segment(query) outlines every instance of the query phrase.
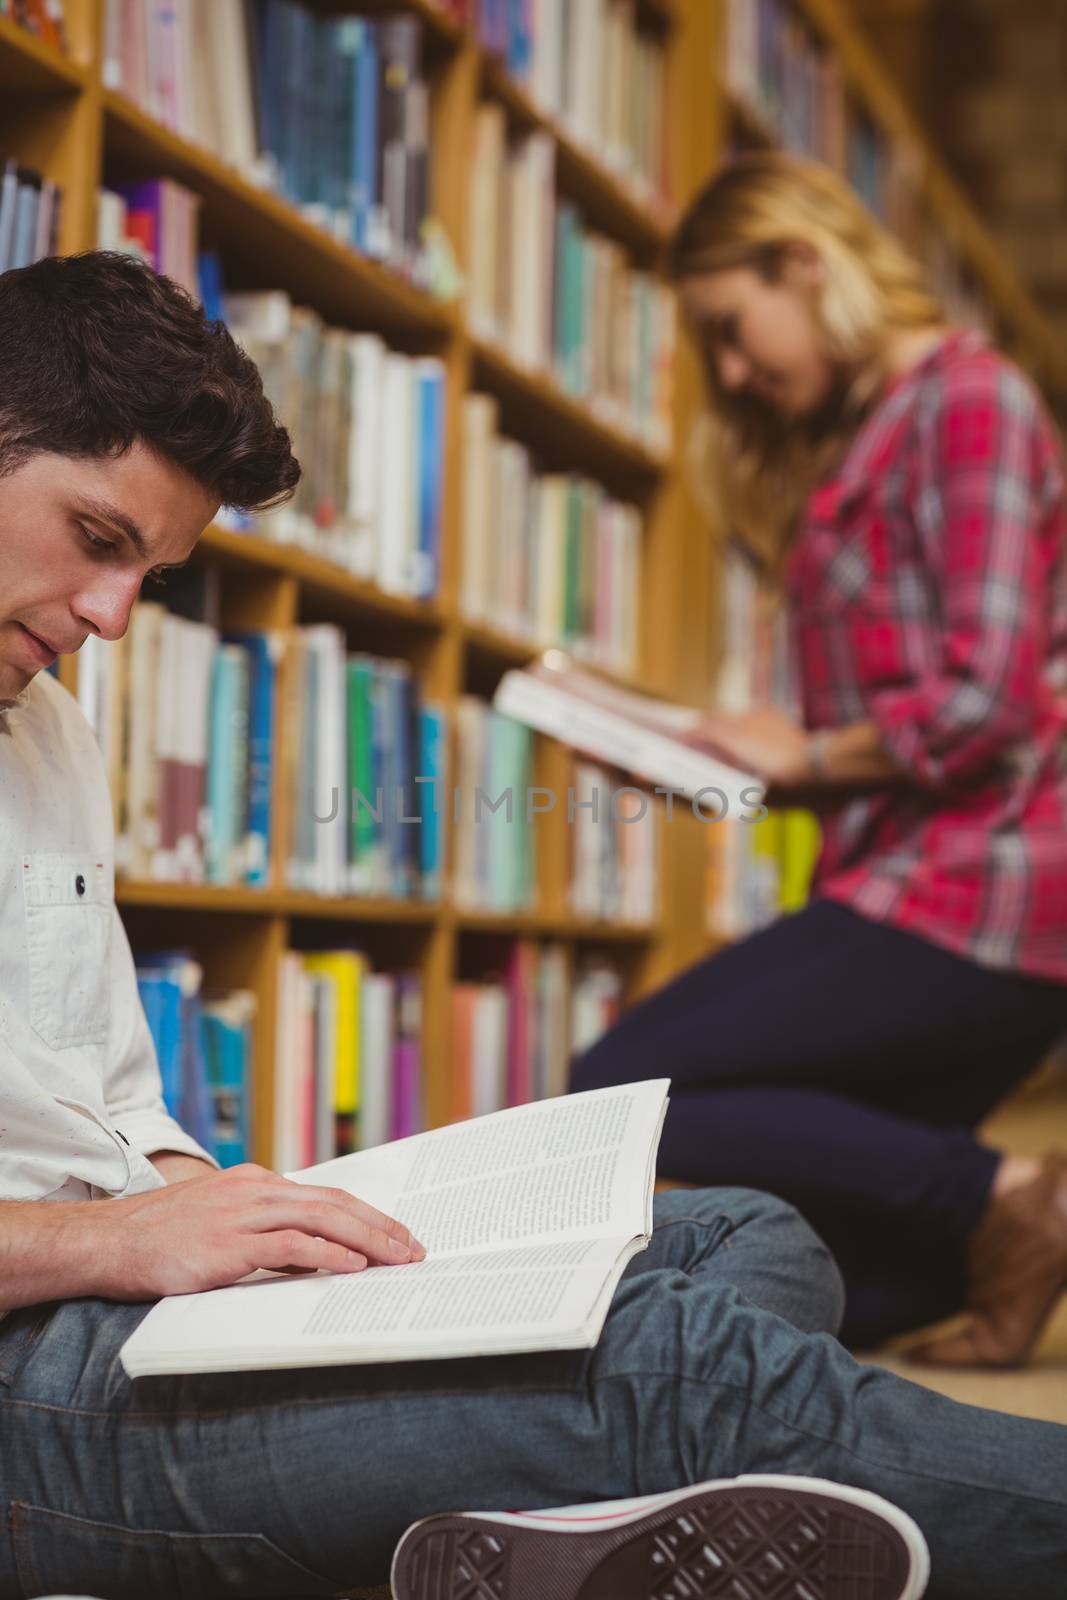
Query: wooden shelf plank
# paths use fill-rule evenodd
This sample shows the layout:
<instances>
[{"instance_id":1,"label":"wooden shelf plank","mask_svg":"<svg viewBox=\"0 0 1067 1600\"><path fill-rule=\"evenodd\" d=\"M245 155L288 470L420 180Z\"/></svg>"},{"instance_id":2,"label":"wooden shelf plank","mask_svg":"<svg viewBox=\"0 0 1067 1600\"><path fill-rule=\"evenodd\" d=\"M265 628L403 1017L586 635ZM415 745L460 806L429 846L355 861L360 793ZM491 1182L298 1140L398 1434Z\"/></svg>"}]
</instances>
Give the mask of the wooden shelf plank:
<instances>
[{"instance_id":1,"label":"wooden shelf plank","mask_svg":"<svg viewBox=\"0 0 1067 1600\"><path fill-rule=\"evenodd\" d=\"M446 620L439 606L434 600L418 600L390 594L369 581L358 578L343 568L299 546L278 543L253 534L236 532L212 525L204 533L197 549L236 565L247 564L294 577L305 589L344 604L347 609L372 616L397 620L430 630L440 629Z\"/></svg>"},{"instance_id":2,"label":"wooden shelf plank","mask_svg":"<svg viewBox=\"0 0 1067 1600\"><path fill-rule=\"evenodd\" d=\"M458 320L455 306L433 298L385 267L359 253L312 222L286 200L255 185L209 151L165 129L121 93L104 94L105 134L105 172L113 168L140 176L168 176L196 190L202 198L201 219L203 242L223 247L232 281L243 287L282 288L329 319L343 325L374 328L407 345L437 346L455 330Z\"/></svg>"},{"instance_id":3,"label":"wooden shelf plank","mask_svg":"<svg viewBox=\"0 0 1067 1600\"><path fill-rule=\"evenodd\" d=\"M138 880L116 882L115 898L119 905L200 911L212 914L221 912L369 922L428 924L437 919L439 908L436 902L324 896L282 889L161 882Z\"/></svg>"},{"instance_id":4,"label":"wooden shelf plank","mask_svg":"<svg viewBox=\"0 0 1067 1600\"><path fill-rule=\"evenodd\" d=\"M161 909L187 909L204 911L277 915L280 911L277 893L245 886L233 887L120 879L115 882L115 898L118 905L142 906Z\"/></svg>"},{"instance_id":5,"label":"wooden shelf plank","mask_svg":"<svg viewBox=\"0 0 1067 1600\"><path fill-rule=\"evenodd\" d=\"M498 344L478 336L471 341L476 386L494 394L510 414L504 417L507 433L538 442L538 455L565 470L581 471L604 480L610 487L633 486L644 492L669 470L669 458L617 427L597 417L586 402L570 396L551 377L522 365Z\"/></svg>"},{"instance_id":6,"label":"wooden shelf plank","mask_svg":"<svg viewBox=\"0 0 1067 1600\"><path fill-rule=\"evenodd\" d=\"M295 917L306 919L429 925L451 912L457 927L470 931L635 943L656 937L655 926L633 926L537 912L484 912L446 908L441 902L351 897L329 897L295 891L163 882L119 880L115 890L117 904L158 909Z\"/></svg>"},{"instance_id":7,"label":"wooden shelf plank","mask_svg":"<svg viewBox=\"0 0 1067 1600\"><path fill-rule=\"evenodd\" d=\"M84 88L89 80L86 69L7 17L0 17L0 88L8 92L40 94L68 93Z\"/></svg>"},{"instance_id":8,"label":"wooden shelf plank","mask_svg":"<svg viewBox=\"0 0 1067 1600\"><path fill-rule=\"evenodd\" d=\"M548 132L556 143L557 188L580 205L588 222L628 246L639 259L651 264L660 257L670 237L674 212L666 201L645 201L636 189L596 158L551 114L541 109L526 87L509 74L501 62L490 55L482 55L482 91L503 105L517 127Z\"/></svg>"},{"instance_id":9,"label":"wooden shelf plank","mask_svg":"<svg viewBox=\"0 0 1067 1600\"><path fill-rule=\"evenodd\" d=\"M536 911L494 912L460 909L455 912L456 927L462 932L500 934L521 937L544 937L625 943L643 943L656 937L658 929L649 925L636 926L569 916L554 916Z\"/></svg>"},{"instance_id":10,"label":"wooden shelf plank","mask_svg":"<svg viewBox=\"0 0 1067 1600\"><path fill-rule=\"evenodd\" d=\"M395 900L365 897L331 897L293 891L286 891L282 893L286 914L292 917L398 924L429 925L437 921L440 911L440 902L417 900Z\"/></svg>"}]
</instances>

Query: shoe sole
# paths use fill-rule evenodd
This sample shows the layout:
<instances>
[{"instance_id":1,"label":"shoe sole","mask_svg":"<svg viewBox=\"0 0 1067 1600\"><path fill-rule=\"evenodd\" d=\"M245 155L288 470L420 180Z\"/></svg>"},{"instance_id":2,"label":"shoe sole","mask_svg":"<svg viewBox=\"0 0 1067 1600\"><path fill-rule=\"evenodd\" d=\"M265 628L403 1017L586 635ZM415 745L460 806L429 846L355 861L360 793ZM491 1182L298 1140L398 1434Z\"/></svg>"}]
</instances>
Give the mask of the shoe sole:
<instances>
[{"instance_id":1,"label":"shoe sole","mask_svg":"<svg viewBox=\"0 0 1067 1600\"><path fill-rule=\"evenodd\" d=\"M546 1526L485 1514L434 1515L411 1526L397 1546L391 1578L395 1600L920 1600L930 1571L925 1543L911 1519L873 1494L805 1479L773 1476L706 1484L664 1497L651 1509L598 1529L546 1519Z\"/></svg>"}]
</instances>

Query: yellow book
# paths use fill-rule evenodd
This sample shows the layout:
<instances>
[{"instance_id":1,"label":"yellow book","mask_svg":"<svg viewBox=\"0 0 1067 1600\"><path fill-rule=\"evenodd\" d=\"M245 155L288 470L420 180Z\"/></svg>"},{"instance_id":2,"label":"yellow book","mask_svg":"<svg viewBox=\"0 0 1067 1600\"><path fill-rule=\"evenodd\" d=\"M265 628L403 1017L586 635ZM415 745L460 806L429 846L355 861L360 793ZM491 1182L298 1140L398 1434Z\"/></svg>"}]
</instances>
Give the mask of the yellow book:
<instances>
[{"instance_id":1,"label":"yellow book","mask_svg":"<svg viewBox=\"0 0 1067 1600\"><path fill-rule=\"evenodd\" d=\"M338 1145L355 1145L355 1127L359 1106L360 1070L360 1006L362 977L367 968L366 956L357 951L342 950L313 953L304 957L305 970L310 974L327 978L335 985L334 1109L338 1128Z\"/></svg>"},{"instance_id":2,"label":"yellow book","mask_svg":"<svg viewBox=\"0 0 1067 1600\"><path fill-rule=\"evenodd\" d=\"M812 876L821 841L819 825L812 812L798 808L790 808L782 814L781 839L780 906L783 911L792 911L802 908L808 901Z\"/></svg>"}]
</instances>

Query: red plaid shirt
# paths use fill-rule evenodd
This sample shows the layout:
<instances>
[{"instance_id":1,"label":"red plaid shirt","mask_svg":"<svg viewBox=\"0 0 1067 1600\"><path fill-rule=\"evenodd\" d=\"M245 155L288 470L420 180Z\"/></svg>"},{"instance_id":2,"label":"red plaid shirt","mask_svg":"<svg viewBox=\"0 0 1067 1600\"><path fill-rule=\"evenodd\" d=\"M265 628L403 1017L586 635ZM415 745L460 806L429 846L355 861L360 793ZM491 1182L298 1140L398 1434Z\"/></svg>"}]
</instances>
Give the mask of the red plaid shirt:
<instances>
[{"instance_id":1,"label":"red plaid shirt","mask_svg":"<svg viewBox=\"0 0 1067 1600\"><path fill-rule=\"evenodd\" d=\"M923 936L981 964L1067 982L1067 588L1064 565L1067 524L1063 460L1057 438L1029 381L976 334L957 331L893 386L862 426L838 472L811 495L786 574L806 725L814 729L872 720L913 786L832 796L819 808L824 840L812 891Z\"/></svg>"}]
</instances>

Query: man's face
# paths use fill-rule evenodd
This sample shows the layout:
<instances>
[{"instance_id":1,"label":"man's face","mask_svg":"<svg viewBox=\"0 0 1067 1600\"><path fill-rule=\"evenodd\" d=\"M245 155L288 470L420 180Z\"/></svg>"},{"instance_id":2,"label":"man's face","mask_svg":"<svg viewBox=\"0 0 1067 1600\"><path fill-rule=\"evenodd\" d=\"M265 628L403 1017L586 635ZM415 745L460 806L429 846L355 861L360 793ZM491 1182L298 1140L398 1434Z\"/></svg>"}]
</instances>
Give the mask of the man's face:
<instances>
[{"instance_id":1,"label":"man's face","mask_svg":"<svg viewBox=\"0 0 1067 1600\"><path fill-rule=\"evenodd\" d=\"M218 501L185 472L138 441L118 458L75 459L50 453L36 454L14 472L0 478L0 704L14 700L56 655L75 652L91 633L112 641L124 635L143 580L148 573L184 563L218 508Z\"/></svg>"}]
</instances>

